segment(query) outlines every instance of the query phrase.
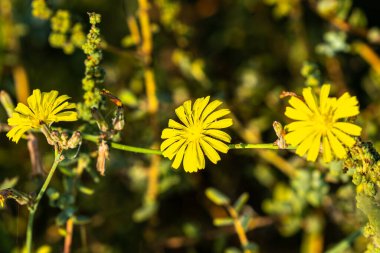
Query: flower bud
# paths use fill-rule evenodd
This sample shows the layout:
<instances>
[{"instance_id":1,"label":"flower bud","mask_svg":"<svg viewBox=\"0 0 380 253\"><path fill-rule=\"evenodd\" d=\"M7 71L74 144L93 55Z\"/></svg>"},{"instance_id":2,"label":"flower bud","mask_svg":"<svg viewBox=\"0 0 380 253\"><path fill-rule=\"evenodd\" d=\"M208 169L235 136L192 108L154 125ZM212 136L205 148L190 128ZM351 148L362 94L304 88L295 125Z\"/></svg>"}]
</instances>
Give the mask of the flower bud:
<instances>
[{"instance_id":1,"label":"flower bud","mask_svg":"<svg viewBox=\"0 0 380 253\"><path fill-rule=\"evenodd\" d=\"M68 148L72 149L77 147L77 146L81 144L82 138L81 133L79 131L75 131L72 135L68 142Z\"/></svg>"},{"instance_id":2,"label":"flower bud","mask_svg":"<svg viewBox=\"0 0 380 253\"><path fill-rule=\"evenodd\" d=\"M121 131L124 127L125 123L124 116L124 112L123 107L118 107L115 115L113 119L112 118L113 129L119 131Z\"/></svg>"}]
</instances>

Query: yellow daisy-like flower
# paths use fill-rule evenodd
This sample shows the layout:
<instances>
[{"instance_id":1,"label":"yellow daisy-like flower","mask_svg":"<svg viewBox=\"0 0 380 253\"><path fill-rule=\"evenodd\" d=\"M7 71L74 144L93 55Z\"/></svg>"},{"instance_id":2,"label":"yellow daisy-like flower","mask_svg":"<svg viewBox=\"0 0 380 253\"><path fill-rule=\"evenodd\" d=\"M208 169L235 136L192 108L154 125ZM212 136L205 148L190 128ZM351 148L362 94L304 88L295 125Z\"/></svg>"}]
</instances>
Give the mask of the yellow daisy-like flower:
<instances>
[{"instance_id":1,"label":"yellow daisy-like flower","mask_svg":"<svg viewBox=\"0 0 380 253\"><path fill-rule=\"evenodd\" d=\"M29 96L27 100L28 106L19 102L12 115L8 120L8 124L13 127L7 134L8 138L17 143L24 133L32 128L39 128L44 125L50 126L53 122L66 121L77 121L77 112L69 110L76 108L75 104L67 102L70 97L66 95L58 96L58 91L42 92L38 89L36 89L31 96Z\"/></svg>"},{"instance_id":2,"label":"yellow daisy-like flower","mask_svg":"<svg viewBox=\"0 0 380 253\"><path fill-rule=\"evenodd\" d=\"M205 160L204 153L209 160L215 164L221 159L217 151L227 153L229 147L223 142L230 143L231 137L223 131L219 130L230 126L234 123L231 118L219 119L231 112L227 109L222 109L216 110L223 102L216 100L209 103L210 96L197 99L192 106L191 100L185 102L182 106L178 107L175 112L182 124L170 119L168 124L169 128L164 129L160 138L167 139L161 143L161 150L163 155L171 160L174 158L172 165L173 168L178 169L183 159L183 164L185 172L196 172L197 170L205 168Z\"/></svg>"},{"instance_id":3,"label":"yellow daisy-like flower","mask_svg":"<svg viewBox=\"0 0 380 253\"><path fill-rule=\"evenodd\" d=\"M328 162L332 160L334 155L340 159L346 158L346 151L345 147L350 148L355 144L355 139L351 136L360 136L361 131L361 127L348 122L339 121L346 118L354 116L359 114L358 102L356 97L351 97L347 92L338 98L329 98L330 85L326 84L321 87L319 98L319 102L315 97L310 87L303 89L303 95L304 101L294 96L290 98L289 103L292 107L287 107L285 113L286 116L296 121L285 126L287 133L285 137L286 142L291 145L297 146L296 153L301 156L307 154L307 160L314 161L317 159L321 146L322 148L324 161Z\"/></svg>"}]
</instances>

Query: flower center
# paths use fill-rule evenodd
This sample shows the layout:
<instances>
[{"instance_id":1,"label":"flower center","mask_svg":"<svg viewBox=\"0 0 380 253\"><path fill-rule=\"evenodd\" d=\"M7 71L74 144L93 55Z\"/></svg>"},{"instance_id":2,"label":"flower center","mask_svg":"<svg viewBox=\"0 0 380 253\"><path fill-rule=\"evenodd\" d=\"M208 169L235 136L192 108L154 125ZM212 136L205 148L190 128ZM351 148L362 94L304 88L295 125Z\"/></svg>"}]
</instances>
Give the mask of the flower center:
<instances>
[{"instance_id":1,"label":"flower center","mask_svg":"<svg viewBox=\"0 0 380 253\"><path fill-rule=\"evenodd\" d=\"M188 128L187 129L187 139L190 141L195 141L199 139L203 136L202 131L203 133L203 128L199 125L192 125Z\"/></svg>"},{"instance_id":2,"label":"flower center","mask_svg":"<svg viewBox=\"0 0 380 253\"><path fill-rule=\"evenodd\" d=\"M312 121L315 122L315 126L319 131L322 135L326 135L328 131L331 131L334 122L333 121L333 117L332 113L321 114L317 113L315 114L314 115Z\"/></svg>"}]
</instances>

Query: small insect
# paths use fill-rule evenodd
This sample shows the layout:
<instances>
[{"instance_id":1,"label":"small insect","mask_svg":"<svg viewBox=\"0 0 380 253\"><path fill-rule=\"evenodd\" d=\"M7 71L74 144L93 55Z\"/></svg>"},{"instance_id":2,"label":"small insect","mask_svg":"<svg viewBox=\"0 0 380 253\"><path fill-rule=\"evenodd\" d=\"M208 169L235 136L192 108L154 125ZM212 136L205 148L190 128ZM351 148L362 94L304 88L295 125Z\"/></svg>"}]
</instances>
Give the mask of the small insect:
<instances>
[{"instance_id":1,"label":"small insect","mask_svg":"<svg viewBox=\"0 0 380 253\"><path fill-rule=\"evenodd\" d=\"M109 91L105 89L102 89L100 92L100 94L104 96L110 98L108 99L118 107L122 107L123 106L122 102L119 98L114 95Z\"/></svg>"},{"instance_id":2,"label":"small insect","mask_svg":"<svg viewBox=\"0 0 380 253\"><path fill-rule=\"evenodd\" d=\"M278 138L278 139L273 143L279 147L279 149L284 149L288 146L287 145L285 141L285 132L282 126L278 121L274 121L273 123L273 127L276 134Z\"/></svg>"}]
</instances>

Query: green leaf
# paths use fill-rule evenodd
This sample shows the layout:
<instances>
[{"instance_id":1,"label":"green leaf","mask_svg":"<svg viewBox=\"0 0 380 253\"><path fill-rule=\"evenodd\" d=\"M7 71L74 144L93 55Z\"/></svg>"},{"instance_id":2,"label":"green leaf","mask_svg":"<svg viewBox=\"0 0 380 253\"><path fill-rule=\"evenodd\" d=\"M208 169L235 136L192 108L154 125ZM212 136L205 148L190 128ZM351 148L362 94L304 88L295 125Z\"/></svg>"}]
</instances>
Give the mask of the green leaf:
<instances>
[{"instance_id":1,"label":"green leaf","mask_svg":"<svg viewBox=\"0 0 380 253\"><path fill-rule=\"evenodd\" d=\"M249 214L246 214L242 215L239 219L242 226L245 231L247 231L249 223L251 219L251 215Z\"/></svg>"},{"instance_id":2,"label":"green leaf","mask_svg":"<svg viewBox=\"0 0 380 253\"><path fill-rule=\"evenodd\" d=\"M77 187L80 192L87 195L92 195L94 192L94 190L90 188L86 187L82 185L78 185Z\"/></svg>"},{"instance_id":3,"label":"green leaf","mask_svg":"<svg viewBox=\"0 0 380 253\"><path fill-rule=\"evenodd\" d=\"M213 224L216 226L229 226L234 224L234 222L232 218L216 218L213 220Z\"/></svg>"},{"instance_id":4,"label":"green leaf","mask_svg":"<svg viewBox=\"0 0 380 253\"><path fill-rule=\"evenodd\" d=\"M148 219L154 214L155 214L158 207L156 203L154 202L152 203L147 203L145 204L134 212L133 215L133 220L136 222L140 222L144 221Z\"/></svg>"},{"instance_id":5,"label":"green leaf","mask_svg":"<svg viewBox=\"0 0 380 253\"><path fill-rule=\"evenodd\" d=\"M249 194L245 192L246 193L241 194L239 198L238 198L234 204L234 209L238 212L240 212L243 207L247 202L249 198Z\"/></svg>"},{"instance_id":6,"label":"green leaf","mask_svg":"<svg viewBox=\"0 0 380 253\"><path fill-rule=\"evenodd\" d=\"M4 179L4 180L0 185L0 190L11 188L12 188L16 185L18 181L18 177L14 177L9 179L8 178Z\"/></svg>"},{"instance_id":7,"label":"green leaf","mask_svg":"<svg viewBox=\"0 0 380 253\"><path fill-rule=\"evenodd\" d=\"M230 199L225 195L219 191L214 188L209 187L211 188L207 188L205 192L206 196L213 202L218 205L227 205L230 203Z\"/></svg>"},{"instance_id":8,"label":"green leaf","mask_svg":"<svg viewBox=\"0 0 380 253\"><path fill-rule=\"evenodd\" d=\"M56 218L56 222L58 226L63 226L69 218L71 218L74 214L76 210L75 208L70 207L68 208L67 208L61 212L60 212Z\"/></svg>"}]
</instances>

